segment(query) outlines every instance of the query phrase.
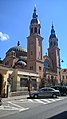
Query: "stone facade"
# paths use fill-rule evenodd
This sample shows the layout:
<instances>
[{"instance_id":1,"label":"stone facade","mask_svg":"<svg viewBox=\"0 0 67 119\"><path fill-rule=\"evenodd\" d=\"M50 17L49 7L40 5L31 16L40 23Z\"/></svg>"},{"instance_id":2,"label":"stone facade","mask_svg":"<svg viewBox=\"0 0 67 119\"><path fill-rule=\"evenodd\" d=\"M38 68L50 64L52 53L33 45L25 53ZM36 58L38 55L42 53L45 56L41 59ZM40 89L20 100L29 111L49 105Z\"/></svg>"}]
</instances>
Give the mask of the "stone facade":
<instances>
[{"instance_id":1,"label":"stone facade","mask_svg":"<svg viewBox=\"0 0 67 119\"><path fill-rule=\"evenodd\" d=\"M57 39L55 32L54 27L52 24L51 33L49 38L49 42L48 55L43 56L43 44L42 46L43 41L43 37L41 35L41 25L36 12L36 8L34 8L34 10L32 18L30 24L30 33L28 37L27 38L27 50L23 48L20 46L20 42L18 40L17 46L15 46L9 49L6 53L6 55L2 62L1 60L0 63L0 79L4 79L0 82L0 84L2 88L2 94L3 92L3 88L6 95L8 84L9 82L11 86L11 91L14 92L25 90L28 88L27 84L27 80L28 81L30 80L30 83L32 80L32 88L36 89L35 88L36 84L38 89L41 82L42 83L44 82L45 85L55 85L59 83L60 83L60 74L59 76L60 68L60 50L58 46L58 37ZM9 80L7 79L11 79L11 83ZM4 85L5 85L5 89L4 90ZM31 80L29 79L31 78Z\"/></svg>"},{"instance_id":2,"label":"stone facade","mask_svg":"<svg viewBox=\"0 0 67 119\"><path fill-rule=\"evenodd\" d=\"M39 78L39 74L31 71L19 69L15 69L4 67L6 66L0 66L0 95L2 95L2 97L8 97L10 95L17 95L15 94L20 95L21 92L23 94L25 90L28 94L28 83L30 77L31 81L30 83L31 85L31 90L34 90L38 88L39 86L40 81Z\"/></svg>"},{"instance_id":3,"label":"stone facade","mask_svg":"<svg viewBox=\"0 0 67 119\"><path fill-rule=\"evenodd\" d=\"M67 68L63 69L61 69L61 79L63 86L64 84L67 85Z\"/></svg>"},{"instance_id":4,"label":"stone facade","mask_svg":"<svg viewBox=\"0 0 67 119\"><path fill-rule=\"evenodd\" d=\"M54 82L54 85L58 83L62 83L60 82L60 74L59 73L60 72L60 50L58 46L58 38L56 37L56 35L55 35L55 30L54 30L54 27L52 23L52 29L51 29L51 33L49 38L49 48L48 48L48 56L46 55L44 56L44 70L45 70L44 72L46 74L46 72L45 71L48 71L49 72L48 74L49 76L48 77L51 77L50 80L52 80ZM52 73L50 73L51 71ZM51 76L50 75L51 74ZM46 69L46 70L45 69Z\"/></svg>"},{"instance_id":5,"label":"stone facade","mask_svg":"<svg viewBox=\"0 0 67 119\"><path fill-rule=\"evenodd\" d=\"M41 37L40 30L41 26L39 21L38 16L36 12L36 8L34 8L33 16L30 23L30 35L27 39L27 66L28 70L31 70L36 72L39 73L40 77L43 78L43 62L44 64L43 59L42 44L42 42L43 38Z\"/></svg>"},{"instance_id":6,"label":"stone facade","mask_svg":"<svg viewBox=\"0 0 67 119\"><path fill-rule=\"evenodd\" d=\"M22 45L21 47L19 42L18 40L17 46L15 46L11 48L6 52L6 56L3 60L3 64L6 66L13 68L17 68L15 67L22 68L26 68L27 62L27 50L23 48L22 49Z\"/></svg>"}]
</instances>

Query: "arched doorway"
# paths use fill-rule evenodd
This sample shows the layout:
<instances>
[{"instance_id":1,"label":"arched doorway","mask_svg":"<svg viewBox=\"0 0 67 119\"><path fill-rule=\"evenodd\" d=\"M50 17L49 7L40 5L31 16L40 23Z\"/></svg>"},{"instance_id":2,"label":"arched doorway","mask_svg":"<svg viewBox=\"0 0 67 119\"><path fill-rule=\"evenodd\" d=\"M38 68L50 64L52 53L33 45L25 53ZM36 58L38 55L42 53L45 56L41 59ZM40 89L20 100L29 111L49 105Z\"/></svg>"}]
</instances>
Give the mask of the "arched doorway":
<instances>
[{"instance_id":1,"label":"arched doorway","mask_svg":"<svg viewBox=\"0 0 67 119\"><path fill-rule=\"evenodd\" d=\"M2 87L3 79L2 75L0 73L0 96L2 92Z\"/></svg>"}]
</instances>

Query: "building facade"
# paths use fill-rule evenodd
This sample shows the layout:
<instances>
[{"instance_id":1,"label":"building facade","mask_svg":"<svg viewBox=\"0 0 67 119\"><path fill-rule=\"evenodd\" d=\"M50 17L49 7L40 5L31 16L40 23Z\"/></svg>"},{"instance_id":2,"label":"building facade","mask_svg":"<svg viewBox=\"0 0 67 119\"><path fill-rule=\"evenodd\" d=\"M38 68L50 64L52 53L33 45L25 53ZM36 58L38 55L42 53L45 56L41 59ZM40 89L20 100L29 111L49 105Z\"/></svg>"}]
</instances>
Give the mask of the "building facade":
<instances>
[{"instance_id":1,"label":"building facade","mask_svg":"<svg viewBox=\"0 0 67 119\"><path fill-rule=\"evenodd\" d=\"M23 46L20 46L20 43L18 40L17 46L15 46L11 48L6 52L6 56L3 60L3 64L8 67L13 68L18 68L16 67L20 68L25 69L27 65L27 50L21 47Z\"/></svg>"},{"instance_id":2,"label":"building facade","mask_svg":"<svg viewBox=\"0 0 67 119\"><path fill-rule=\"evenodd\" d=\"M6 91L4 91L5 93L8 92L8 84L11 85L11 92L17 92L25 90L29 89L28 88L28 82L29 80L31 85L32 83L32 89L34 89L39 88L39 87L41 83L45 85L42 86L49 85L55 85L59 83L60 83L60 78L61 73L60 66L60 50L58 46L58 39L55 33L54 27L52 23L51 33L49 37L49 42L48 55L43 56L43 44L42 46L43 41L43 37L41 35L41 25L37 14L36 7L34 7L33 15L31 20L29 28L30 32L29 36L27 38L27 50L21 47L20 43L18 40L17 46L15 46L9 49L6 53L6 55L2 62L1 60L0 63L0 79L3 79L1 80L0 81L0 89L3 94L3 89ZM4 89L4 85L5 85L5 89ZM6 84L5 82L6 80ZM12 80L9 80L10 79Z\"/></svg>"},{"instance_id":3,"label":"building facade","mask_svg":"<svg viewBox=\"0 0 67 119\"><path fill-rule=\"evenodd\" d=\"M10 96L15 95L19 95L25 93L29 94L28 93L28 86L30 85L30 90L36 90L39 86L40 81L39 78L39 74L32 71L21 69L16 69L18 68L15 69L6 67L2 65L2 67L0 64L0 95L2 95L2 97L8 97L10 94ZM29 82L30 80L30 83Z\"/></svg>"},{"instance_id":4,"label":"building facade","mask_svg":"<svg viewBox=\"0 0 67 119\"><path fill-rule=\"evenodd\" d=\"M62 85L67 85L67 68L63 69L61 69L61 77Z\"/></svg>"},{"instance_id":5,"label":"building facade","mask_svg":"<svg viewBox=\"0 0 67 119\"><path fill-rule=\"evenodd\" d=\"M34 10L32 18L30 24L30 34L28 38L27 36L27 66L28 70L31 70L36 72L39 73L40 77L43 78L43 62L44 64L43 59L42 45L42 41L43 39L40 32L41 26L40 22L38 18L38 16L36 12L36 8L34 8Z\"/></svg>"},{"instance_id":6,"label":"building facade","mask_svg":"<svg viewBox=\"0 0 67 119\"><path fill-rule=\"evenodd\" d=\"M53 85L60 83L60 73L59 75L60 71L60 50L58 46L58 38L56 36L53 24L52 23L51 33L49 37L49 44L48 53L48 57L46 54L44 57L44 72L46 76L47 81L48 79L49 85L51 83Z\"/></svg>"}]
</instances>

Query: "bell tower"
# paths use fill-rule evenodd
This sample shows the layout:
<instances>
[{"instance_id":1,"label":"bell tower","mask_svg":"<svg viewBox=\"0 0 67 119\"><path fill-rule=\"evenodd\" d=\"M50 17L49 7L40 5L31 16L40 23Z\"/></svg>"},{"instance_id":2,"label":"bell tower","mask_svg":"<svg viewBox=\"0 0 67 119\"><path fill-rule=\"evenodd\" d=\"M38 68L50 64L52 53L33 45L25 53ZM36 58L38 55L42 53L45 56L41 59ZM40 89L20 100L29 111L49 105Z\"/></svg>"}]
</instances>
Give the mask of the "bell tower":
<instances>
[{"instance_id":1,"label":"bell tower","mask_svg":"<svg viewBox=\"0 0 67 119\"><path fill-rule=\"evenodd\" d=\"M58 46L58 38L56 36L53 24L52 23L51 33L49 38L49 42L48 55L50 58L52 62L53 66L52 68L54 72L58 74L59 70L60 62L60 50Z\"/></svg>"},{"instance_id":2,"label":"bell tower","mask_svg":"<svg viewBox=\"0 0 67 119\"><path fill-rule=\"evenodd\" d=\"M34 10L30 24L30 34L28 38L27 36L27 65L28 69L36 72L39 73L40 76L43 77L43 59L42 46L42 42L43 38L41 36L40 31L41 27L40 22L38 18L38 16L36 12L36 7L34 7Z\"/></svg>"}]
</instances>

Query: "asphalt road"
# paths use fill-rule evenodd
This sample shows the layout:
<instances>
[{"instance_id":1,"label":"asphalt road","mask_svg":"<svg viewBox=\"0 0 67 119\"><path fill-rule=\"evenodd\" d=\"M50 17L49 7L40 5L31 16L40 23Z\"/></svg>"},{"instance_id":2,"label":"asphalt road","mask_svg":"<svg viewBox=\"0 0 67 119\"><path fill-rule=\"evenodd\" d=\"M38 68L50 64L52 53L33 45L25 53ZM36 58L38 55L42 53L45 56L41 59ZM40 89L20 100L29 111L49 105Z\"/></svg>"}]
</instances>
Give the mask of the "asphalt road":
<instances>
[{"instance_id":1,"label":"asphalt road","mask_svg":"<svg viewBox=\"0 0 67 119\"><path fill-rule=\"evenodd\" d=\"M30 99L22 100L24 99L19 100L15 100L11 101L3 102L3 104L0 108L0 119L67 119L67 97L60 97L62 98L54 99Z\"/></svg>"}]
</instances>

